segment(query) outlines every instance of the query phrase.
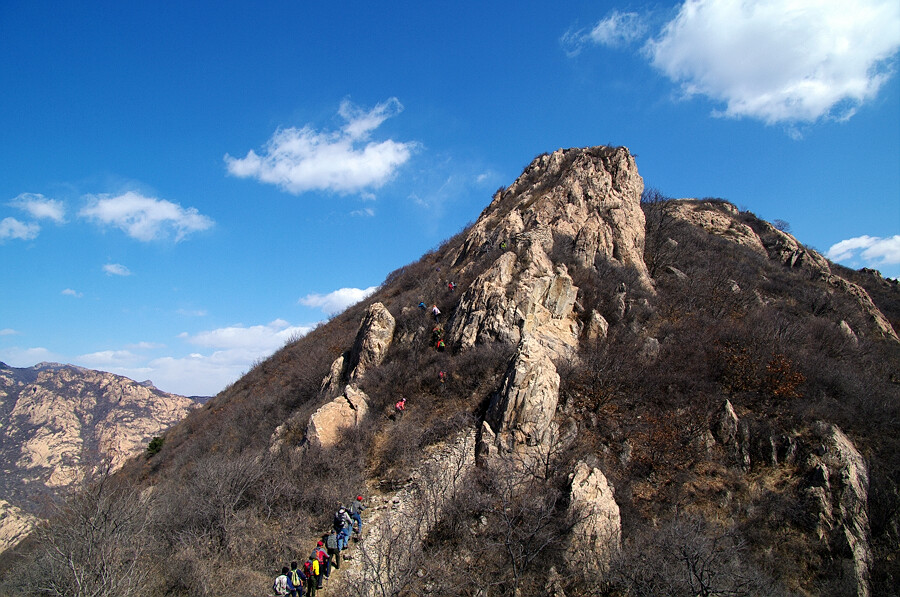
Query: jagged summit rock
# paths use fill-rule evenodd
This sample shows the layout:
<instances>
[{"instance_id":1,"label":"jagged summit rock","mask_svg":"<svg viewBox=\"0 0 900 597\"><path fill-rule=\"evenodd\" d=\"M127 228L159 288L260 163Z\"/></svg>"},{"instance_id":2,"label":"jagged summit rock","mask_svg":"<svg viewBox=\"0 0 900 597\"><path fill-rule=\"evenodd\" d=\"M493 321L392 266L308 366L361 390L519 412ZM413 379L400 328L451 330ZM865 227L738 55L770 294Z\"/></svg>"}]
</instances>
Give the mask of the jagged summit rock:
<instances>
[{"instance_id":1,"label":"jagged summit rock","mask_svg":"<svg viewBox=\"0 0 900 597\"><path fill-rule=\"evenodd\" d=\"M581 265L591 266L598 255L645 272L643 257L644 217L639 205L643 184L632 156L625 147L614 148L601 146L581 149L563 149L537 157L513 184L497 193L471 230L456 260L458 265L473 251L478 251L487 246L517 243L539 245L546 254L552 252L555 246L570 246Z\"/></svg>"}]
</instances>

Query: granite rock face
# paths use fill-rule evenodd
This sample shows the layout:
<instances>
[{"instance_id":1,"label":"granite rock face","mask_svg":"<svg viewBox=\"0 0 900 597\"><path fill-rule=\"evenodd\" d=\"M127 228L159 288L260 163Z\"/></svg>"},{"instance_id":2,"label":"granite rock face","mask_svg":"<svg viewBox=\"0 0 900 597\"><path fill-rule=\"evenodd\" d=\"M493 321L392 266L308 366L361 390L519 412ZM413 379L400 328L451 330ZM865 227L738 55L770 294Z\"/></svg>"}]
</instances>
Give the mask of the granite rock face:
<instances>
[{"instance_id":1,"label":"granite rock face","mask_svg":"<svg viewBox=\"0 0 900 597\"><path fill-rule=\"evenodd\" d=\"M488 270L481 274L463 295L450 323L448 336L451 343L464 349L478 343L499 341L517 345L524 335L534 335L557 356L570 356L576 350L582 329L574 310L578 290L565 268L549 257L559 251L569 252L578 263L592 268L597 258L635 269L639 280L650 287L643 258L644 217L640 207L640 196L644 185L632 157L626 148L595 148L560 150L537 158L509 188L497 194L470 231L455 260L458 265L484 251L500 248L502 253Z\"/></svg>"},{"instance_id":2,"label":"granite rock face","mask_svg":"<svg viewBox=\"0 0 900 597\"><path fill-rule=\"evenodd\" d=\"M325 448L333 447L340 438L341 431L359 425L368 412L368 396L353 385L348 385L340 396L322 406L310 417L306 433L306 438L310 445Z\"/></svg>"},{"instance_id":3,"label":"granite rock face","mask_svg":"<svg viewBox=\"0 0 900 597\"><path fill-rule=\"evenodd\" d=\"M329 373L322 381L320 396L328 398L335 397L347 383L358 382L368 370L378 366L384 358L392 342L396 321L382 303L376 302L369 306L359 328L352 348L338 357L333 363Z\"/></svg>"},{"instance_id":4,"label":"granite rock face","mask_svg":"<svg viewBox=\"0 0 900 597\"><path fill-rule=\"evenodd\" d=\"M594 569L601 572L607 569L611 560L619 550L621 541L621 519L619 507L614 498L614 491L607 479L597 467L589 467L585 462L579 461L572 475L569 511L577 521L572 530L569 551L569 560L577 563L580 568Z\"/></svg>"}]
</instances>

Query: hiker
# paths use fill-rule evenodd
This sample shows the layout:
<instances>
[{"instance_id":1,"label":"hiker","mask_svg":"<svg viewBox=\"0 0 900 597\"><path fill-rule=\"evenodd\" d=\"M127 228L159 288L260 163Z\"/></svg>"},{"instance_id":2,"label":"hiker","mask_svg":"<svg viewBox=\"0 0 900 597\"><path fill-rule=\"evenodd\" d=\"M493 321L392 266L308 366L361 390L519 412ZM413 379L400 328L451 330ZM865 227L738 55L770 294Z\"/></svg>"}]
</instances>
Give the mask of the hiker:
<instances>
[{"instance_id":1,"label":"hiker","mask_svg":"<svg viewBox=\"0 0 900 597\"><path fill-rule=\"evenodd\" d=\"M454 291L456 286L454 282L450 281L448 284L448 288L450 292L452 292Z\"/></svg>"},{"instance_id":2,"label":"hiker","mask_svg":"<svg viewBox=\"0 0 900 597\"><path fill-rule=\"evenodd\" d=\"M320 574L320 570L318 560L311 556L304 564L304 573L307 578L307 593L308 597L315 597L317 589L316 577Z\"/></svg>"},{"instance_id":3,"label":"hiker","mask_svg":"<svg viewBox=\"0 0 900 597\"><path fill-rule=\"evenodd\" d=\"M288 590L291 596L292 597L303 597L303 583L306 579L304 573L298 569L298 565L296 561L292 561L290 567L290 571L287 577L288 585Z\"/></svg>"},{"instance_id":4,"label":"hiker","mask_svg":"<svg viewBox=\"0 0 900 597\"><path fill-rule=\"evenodd\" d=\"M395 405L395 411L396 409L395 417L398 422L402 417L406 407L406 399L405 397L398 401Z\"/></svg>"},{"instance_id":5,"label":"hiker","mask_svg":"<svg viewBox=\"0 0 900 597\"><path fill-rule=\"evenodd\" d=\"M340 565L341 555L340 543L336 532L332 531L325 540L325 546L331 562L335 569L339 569Z\"/></svg>"},{"instance_id":6,"label":"hiker","mask_svg":"<svg viewBox=\"0 0 900 597\"><path fill-rule=\"evenodd\" d=\"M420 302L418 306L418 307L424 311L427 310L427 306L424 302Z\"/></svg>"},{"instance_id":7,"label":"hiker","mask_svg":"<svg viewBox=\"0 0 900 597\"><path fill-rule=\"evenodd\" d=\"M443 371L439 371L439 380L442 385L445 381L446 375L444 371L442 370Z\"/></svg>"},{"instance_id":8,"label":"hiker","mask_svg":"<svg viewBox=\"0 0 900 597\"><path fill-rule=\"evenodd\" d=\"M432 307L431 311L435 321L439 321L439 318L441 313L435 303Z\"/></svg>"},{"instance_id":9,"label":"hiker","mask_svg":"<svg viewBox=\"0 0 900 597\"><path fill-rule=\"evenodd\" d=\"M310 580L309 585L316 585L316 589L322 589L324 573L325 573L327 555L324 550L321 550L323 542L319 541L316 547L310 555L309 559L314 563L314 567L316 571L314 577Z\"/></svg>"},{"instance_id":10,"label":"hiker","mask_svg":"<svg viewBox=\"0 0 900 597\"><path fill-rule=\"evenodd\" d=\"M346 508L341 508L343 515L341 519L342 523L342 528L339 534L339 539L343 534L343 544L341 548L342 550L347 548L349 544L350 538L352 536L353 520Z\"/></svg>"},{"instance_id":11,"label":"hiker","mask_svg":"<svg viewBox=\"0 0 900 597\"><path fill-rule=\"evenodd\" d=\"M363 499L361 495L358 495L353 503L349 509L349 513L351 518L356 521L357 525L356 533L361 534L362 523L361 518L361 511L365 509L365 506L362 502Z\"/></svg>"},{"instance_id":12,"label":"hiker","mask_svg":"<svg viewBox=\"0 0 900 597\"><path fill-rule=\"evenodd\" d=\"M352 520L344 507L340 507L340 509L335 513L333 521L333 530L337 533L338 541L338 546L340 550L346 549L348 545L352 527Z\"/></svg>"},{"instance_id":13,"label":"hiker","mask_svg":"<svg viewBox=\"0 0 900 597\"><path fill-rule=\"evenodd\" d=\"M286 566L281 569L281 574L275 578L272 589L275 595L281 596L285 596L289 595L288 583L288 579L287 575L289 570Z\"/></svg>"},{"instance_id":14,"label":"hiker","mask_svg":"<svg viewBox=\"0 0 900 597\"><path fill-rule=\"evenodd\" d=\"M322 576L326 579L330 578L331 564L331 559L325 549L323 541L317 541L317 546L313 553L313 554L319 562L320 568L320 575L318 579L318 588L322 588Z\"/></svg>"}]
</instances>

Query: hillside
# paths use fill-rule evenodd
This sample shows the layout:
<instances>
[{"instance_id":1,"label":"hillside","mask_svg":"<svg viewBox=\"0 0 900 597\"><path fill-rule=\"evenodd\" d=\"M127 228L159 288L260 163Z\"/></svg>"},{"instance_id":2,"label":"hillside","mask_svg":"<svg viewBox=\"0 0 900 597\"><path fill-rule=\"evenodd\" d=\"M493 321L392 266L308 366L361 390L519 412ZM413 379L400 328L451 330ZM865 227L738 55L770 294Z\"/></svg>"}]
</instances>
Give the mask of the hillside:
<instances>
[{"instance_id":1,"label":"hillside","mask_svg":"<svg viewBox=\"0 0 900 597\"><path fill-rule=\"evenodd\" d=\"M0 362L0 459L4 464L0 487L0 551L18 542L37 521L46 516L54 498L62 495L80 482L86 473L101 465L117 470L130 457L145 450L150 439L187 415L197 404L194 400L160 391L148 382L139 383L118 375L55 363L43 363L27 368L14 368Z\"/></svg>"},{"instance_id":2,"label":"hillside","mask_svg":"<svg viewBox=\"0 0 900 597\"><path fill-rule=\"evenodd\" d=\"M280 350L169 431L156 456L131 460L118 474L85 493L33 547L3 577L8 594L28 594L38 568L56 579L52 589L67 595L73 569L95 583L96 595L262 595L283 563L306 558L339 503L364 494L366 536L350 549L355 558L333 576L328 592L350 595L892 595L900 583L900 401L900 345L894 327L900 319L900 287L870 271L851 272L836 266L786 233L721 199L673 200L646 190L626 148L596 147L539 155L509 187L499 189L475 223L410 265L391 273L375 294ZM85 519L96 521L103 512L103 563L88 558ZM396 418L392 404L406 397L407 413Z\"/></svg>"}]
</instances>

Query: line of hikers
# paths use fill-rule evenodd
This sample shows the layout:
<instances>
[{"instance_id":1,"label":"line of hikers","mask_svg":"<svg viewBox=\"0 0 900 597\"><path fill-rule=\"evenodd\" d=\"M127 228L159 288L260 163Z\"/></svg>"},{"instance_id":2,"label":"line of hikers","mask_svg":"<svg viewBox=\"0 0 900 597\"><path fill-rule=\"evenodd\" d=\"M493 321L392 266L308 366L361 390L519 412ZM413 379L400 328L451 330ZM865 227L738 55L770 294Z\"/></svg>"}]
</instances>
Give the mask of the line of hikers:
<instances>
[{"instance_id":1,"label":"line of hikers","mask_svg":"<svg viewBox=\"0 0 900 597\"><path fill-rule=\"evenodd\" d=\"M340 568L342 551L348 548L350 539L354 532L359 536L362 531L361 511L365 509L362 496L357 496L355 501L348 507L341 506L333 517L332 530L319 541L307 560L301 566L295 561L291 562L290 567L284 566L272 585L272 589L275 595L280 596L303 597L305 593L309 597L315 597L317 591L322 590L325 580L329 579L332 567L336 569ZM351 556L344 556L348 561Z\"/></svg>"}]
</instances>

